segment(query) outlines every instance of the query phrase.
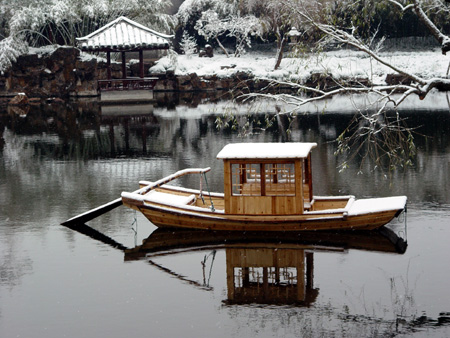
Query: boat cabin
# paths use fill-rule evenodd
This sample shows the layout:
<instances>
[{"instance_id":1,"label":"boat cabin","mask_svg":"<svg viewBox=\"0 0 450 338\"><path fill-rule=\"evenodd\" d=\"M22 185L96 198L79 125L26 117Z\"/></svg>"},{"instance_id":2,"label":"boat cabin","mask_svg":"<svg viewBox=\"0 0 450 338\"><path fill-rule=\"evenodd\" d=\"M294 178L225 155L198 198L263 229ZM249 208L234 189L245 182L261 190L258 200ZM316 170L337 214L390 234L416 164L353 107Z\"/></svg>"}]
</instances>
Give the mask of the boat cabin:
<instances>
[{"instance_id":1,"label":"boat cabin","mask_svg":"<svg viewBox=\"0 0 450 338\"><path fill-rule=\"evenodd\" d=\"M313 197L311 166L311 150L318 145L314 143L237 143L229 144L222 149L216 157L224 161L224 180L225 214L266 215L284 215L303 214L305 210L309 210Z\"/></svg>"}]
</instances>

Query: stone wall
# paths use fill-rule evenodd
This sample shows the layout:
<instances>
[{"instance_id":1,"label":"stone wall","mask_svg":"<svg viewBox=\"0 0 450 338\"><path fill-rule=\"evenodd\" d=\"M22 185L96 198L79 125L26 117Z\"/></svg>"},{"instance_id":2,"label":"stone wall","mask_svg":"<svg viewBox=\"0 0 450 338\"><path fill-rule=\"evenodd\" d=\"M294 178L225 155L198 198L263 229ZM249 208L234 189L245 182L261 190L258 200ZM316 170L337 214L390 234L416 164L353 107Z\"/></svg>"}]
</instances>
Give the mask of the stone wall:
<instances>
[{"instance_id":1,"label":"stone wall","mask_svg":"<svg viewBox=\"0 0 450 338\"><path fill-rule=\"evenodd\" d=\"M9 97L14 96L18 93L24 93L29 98L38 98L42 99L76 97L97 96L97 79L106 79L107 70L105 61L98 58L81 58L79 49L68 47L59 47L54 50L38 54L31 54L20 56L10 69L0 76L0 97ZM236 89L248 92L262 89L268 85L268 81L256 81L252 75L242 72L238 72L227 78L220 78L216 76L209 76L199 77L195 73L176 77L172 72L162 74L158 74L159 79L154 91L163 91L187 92L192 91L226 91ZM121 78L121 63L112 63L112 78ZM132 64L129 70L132 76L137 76L139 65ZM150 65L145 65L147 70Z\"/></svg>"},{"instance_id":2,"label":"stone wall","mask_svg":"<svg viewBox=\"0 0 450 338\"><path fill-rule=\"evenodd\" d=\"M2 96L13 95L16 93L24 93L31 98L48 98L57 97L62 98L72 96L97 96L97 79L102 78L106 78L106 62L99 61L97 58L91 58L87 60L80 59L80 52L78 49L69 47L59 47L52 51L35 54L29 54L20 56L10 69L7 70L4 75L0 75L0 93ZM120 64L112 64L113 72L113 77L120 77L121 68Z\"/></svg>"},{"instance_id":3,"label":"stone wall","mask_svg":"<svg viewBox=\"0 0 450 338\"><path fill-rule=\"evenodd\" d=\"M203 76L199 76L195 73L184 75L176 76L171 73L162 74L158 74L159 79L154 89L156 91L178 91L182 92L197 91L222 91L237 90L251 92L265 88L270 82L266 80L257 80L250 74L242 72L237 72L230 76L225 78L213 75Z\"/></svg>"}]
</instances>

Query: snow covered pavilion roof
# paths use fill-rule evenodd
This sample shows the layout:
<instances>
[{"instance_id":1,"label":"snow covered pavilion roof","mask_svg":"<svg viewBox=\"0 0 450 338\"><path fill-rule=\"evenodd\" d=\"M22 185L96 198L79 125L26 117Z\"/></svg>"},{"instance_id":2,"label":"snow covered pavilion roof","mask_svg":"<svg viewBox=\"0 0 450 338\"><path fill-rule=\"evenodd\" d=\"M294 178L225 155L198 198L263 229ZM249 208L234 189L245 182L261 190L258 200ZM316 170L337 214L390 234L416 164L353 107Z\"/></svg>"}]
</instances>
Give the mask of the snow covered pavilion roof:
<instances>
[{"instance_id":1,"label":"snow covered pavilion roof","mask_svg":"<svg viewBox=\"0 0 450 338\"><path fill-rule=\"evenodd\" d=\"M85 51L124 51L156 49L168 49L172 35L166 35L155 31L125 17L122 16L84 37L77 38L79 47Z\"/></svg>"}]
</instances>

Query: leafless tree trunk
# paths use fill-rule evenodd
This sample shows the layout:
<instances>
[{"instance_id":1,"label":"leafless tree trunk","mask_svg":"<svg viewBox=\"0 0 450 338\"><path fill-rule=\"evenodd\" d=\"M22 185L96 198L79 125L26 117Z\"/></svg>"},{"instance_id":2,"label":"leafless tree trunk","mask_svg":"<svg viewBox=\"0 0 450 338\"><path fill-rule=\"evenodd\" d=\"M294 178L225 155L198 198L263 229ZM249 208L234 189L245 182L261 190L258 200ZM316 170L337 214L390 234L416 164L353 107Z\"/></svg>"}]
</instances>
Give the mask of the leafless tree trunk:
<instances>
[{"instance_id":1,"label":"leafless tree trunk","mask_svg":"<svg viewBox=\"0 0 450 338\"><path fill-rule=\"evenodd\" d=\"M276 62L274 68L274 70L277 70L279 67L281 63L283 56L284 49L286 45L287 41L287 40L284 35L282 38L280 36L277 40L277 49Z\"/></svg>"}]
</instances>

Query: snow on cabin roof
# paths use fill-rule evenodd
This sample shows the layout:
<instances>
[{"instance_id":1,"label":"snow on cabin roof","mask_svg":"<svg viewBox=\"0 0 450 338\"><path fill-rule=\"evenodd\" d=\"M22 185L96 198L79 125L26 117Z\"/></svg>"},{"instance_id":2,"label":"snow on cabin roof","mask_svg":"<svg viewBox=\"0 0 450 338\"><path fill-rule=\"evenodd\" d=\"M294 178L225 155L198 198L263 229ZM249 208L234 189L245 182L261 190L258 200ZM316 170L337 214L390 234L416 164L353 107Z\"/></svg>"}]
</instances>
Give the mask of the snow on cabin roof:
<instances>
[{"instance_id":1,"label":"snow on cabin roof","mask_svg":"<svg viewBox=\"0 0 450 338\"><path fill-rule=\"evenodd\" d=\"M82 50L89 51L102 50L106 49L121 50L146 49L165 49L169 48L169 40L174 37L171 35L167 35L157 32L123 16L122 16L84 37L78 38L79 46Z\"/></svg>"},{"instance_id":2,"label":"snow on cabin roof","mask_svg":"<svg viewBox=\"0 0 450 338\"><path fill-rule=\"evenodd\" d=\"M217 159L283 159L306 158L312 149L316 147L318 143L235 143L226 145L217 155Z\"/></svg>"}]
</instances>

